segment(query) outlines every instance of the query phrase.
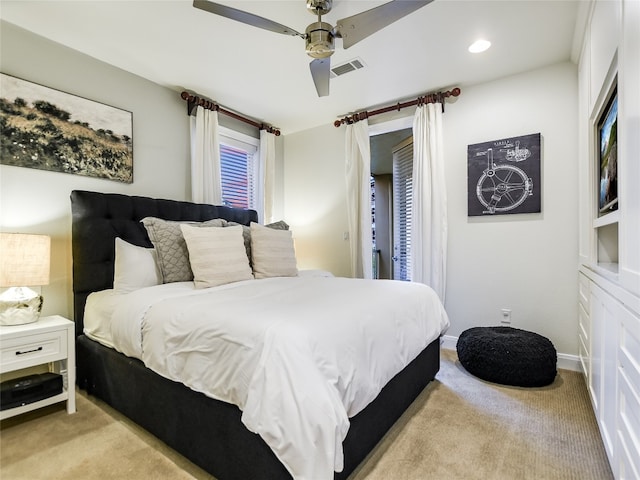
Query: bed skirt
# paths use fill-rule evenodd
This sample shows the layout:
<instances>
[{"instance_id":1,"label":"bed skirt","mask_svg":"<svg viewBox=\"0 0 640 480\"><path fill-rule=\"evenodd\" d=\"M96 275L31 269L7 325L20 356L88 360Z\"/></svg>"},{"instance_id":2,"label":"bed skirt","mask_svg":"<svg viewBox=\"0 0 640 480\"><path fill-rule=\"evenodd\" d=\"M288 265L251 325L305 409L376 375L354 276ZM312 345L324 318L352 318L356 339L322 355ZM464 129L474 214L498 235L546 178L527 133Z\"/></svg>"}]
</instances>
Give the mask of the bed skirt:
<instances>
[{"instance_id":1,"label":"bed skirt","mask_svg":"<svg viewBox=\"0 0 640 480\"><path fill-rule=\"evenodd\" d=\"M247 430L241 421L241 411L237 406L210 398L183 385L165 378L146 368L141 361L128 357L81 334L77 339L77 381L80 388L97 397L144 428L191 461L220 480L244 480L248 479L275 480L291 479L290 475L261 437ZM344 443L344 470L334 476L335 480L344 480L360 463L438 372L440 364L440 340L436 339L415 359L386 385L375 400L350 420L351 425Z\"/></svg>"}]
</instances>

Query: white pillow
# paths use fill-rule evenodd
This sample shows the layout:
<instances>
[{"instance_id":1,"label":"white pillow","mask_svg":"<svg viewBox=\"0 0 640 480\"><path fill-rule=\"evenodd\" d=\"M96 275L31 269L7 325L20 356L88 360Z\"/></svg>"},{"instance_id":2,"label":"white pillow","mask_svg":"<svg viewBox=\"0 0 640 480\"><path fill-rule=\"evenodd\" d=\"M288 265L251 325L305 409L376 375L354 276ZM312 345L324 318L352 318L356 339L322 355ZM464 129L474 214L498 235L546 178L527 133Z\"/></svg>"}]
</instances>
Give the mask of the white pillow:
<instances>
[{"instance_id":1,"label":"white pillow","mask_svg":"<svg viewBox=\"0 0 640 480\"><path fill-rule=\"evenodd\" d=\"M181 223L180 227L188 249L190 265L194 275L195 288L207 288L253 278L244 243L242 225L223 228L198 228Z\"/></svg>"},{"instance_id":2,"label":"white pillow","mask_svg":"<svg viewBox=\"0 0 640 480\"><path fill-rule=\"evenodd\" d=\"M158 267L156 253L155 249L136 246L116 237L115 242L114 285L114 289L115 293L122 294L131 292L146 287L162 284L162 277Z\"/></svg>"},{"instance_id":3,"label":"white pillow","mask_svg":"<svg viewBox=\"0 0 640 480\"><path fill-rule=\"evenodd\" d=\"M298 272L293 239L291 230L279 230L263 226L253 222L250 224L251 232L251 246L253 270L255 278L284 277L298 276Z\"/></svg>"}]
</instances>

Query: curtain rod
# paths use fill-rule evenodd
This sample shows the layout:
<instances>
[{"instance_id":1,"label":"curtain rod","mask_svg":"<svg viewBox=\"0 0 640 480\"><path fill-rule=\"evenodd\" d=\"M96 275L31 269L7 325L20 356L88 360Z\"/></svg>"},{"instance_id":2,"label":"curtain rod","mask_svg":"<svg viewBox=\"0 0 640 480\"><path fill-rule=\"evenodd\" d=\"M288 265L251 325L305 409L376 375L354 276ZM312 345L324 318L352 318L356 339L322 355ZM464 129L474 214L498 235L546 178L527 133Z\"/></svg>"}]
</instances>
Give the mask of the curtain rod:
<instances>
[{"instance_id":1,"label":"curtain rod","mask_svg":"<svg viewBox=\"0 0 640 480\"><path fill-rule=\"evenodd\" d=\"M417 105L421 106L425 104L438 102L442 103L442 108L444 113L444 99L451 96L455 97L459 96L461 92L460 88L456 87L451 90L444 92L431 93L420 97L414 100L402 103L398 102L397 104L371 111L366 111L358 112L335 121L333 126L338 127L345 123L351 124L368 118L372 116L396 110L399 111L403 108Z\"/></svg>"},{"instance_id":2,"label":"curtain rod","mask_svg":"<svg viewBox=\"0 0 640 480\"><path fill-rule=\"evenodd\" d=\"M264 123L260 123L233 112L225 109L218 104L212 101L192 95L185 91L180 94L182 99L188 102L188 115L190 115L196 106L201 106L204 108L221 113L248 124L252 125L260 130L264 130L277 136L281 134L280 130Z\"/></svg>"}]
</instances>

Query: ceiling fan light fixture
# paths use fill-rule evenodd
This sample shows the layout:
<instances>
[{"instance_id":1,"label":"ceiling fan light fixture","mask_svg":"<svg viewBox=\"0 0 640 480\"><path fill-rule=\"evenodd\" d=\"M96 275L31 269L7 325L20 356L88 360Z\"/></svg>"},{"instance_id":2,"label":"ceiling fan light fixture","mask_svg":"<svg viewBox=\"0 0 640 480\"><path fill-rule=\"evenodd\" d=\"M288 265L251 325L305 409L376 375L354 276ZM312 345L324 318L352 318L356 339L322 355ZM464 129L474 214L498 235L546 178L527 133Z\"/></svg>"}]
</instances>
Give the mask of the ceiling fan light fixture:
<instances>
[{"instance_id":1,"label":"ceiling fan light fixture","mask_svg":"<svg viewBox=\"0 0 640 480\"><path fill-rule=\"evenodd\" d=\"M323 22L315 22L308 26L305 33L306 53L310 56L317 59L330 57L334 53L335 49L335 45L334 36L332 32L333 28L330 24Z\"/></svg>"},{"instance_id":2,"label":"ceiling fan light fixture","mask_svg":"<svg viewBox=\"0 0 640 480\"><path fill-rule=\"evenodd\" d=\"M468 51L472 53L480 53L485 51L490 48L491 44L491 42L487 40L481 39L479 39L473 43L468 47Z\"/></svg>"}]
</instances>

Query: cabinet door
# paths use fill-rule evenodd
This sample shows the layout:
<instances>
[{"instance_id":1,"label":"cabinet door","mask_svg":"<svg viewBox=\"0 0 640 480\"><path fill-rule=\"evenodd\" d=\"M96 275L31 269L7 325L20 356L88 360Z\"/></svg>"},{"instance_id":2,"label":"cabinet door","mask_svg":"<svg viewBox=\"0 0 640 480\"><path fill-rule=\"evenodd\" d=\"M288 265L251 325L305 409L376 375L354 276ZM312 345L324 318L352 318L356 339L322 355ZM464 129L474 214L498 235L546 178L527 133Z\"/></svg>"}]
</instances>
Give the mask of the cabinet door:
<instances>
[{"instance_id":1,"label":"cabinet door","mask_svg":"<svg viewBox=\"0 0 640 480\"><path fill-rule=\"evenodd\" d=\"M621 480L632 479L640 479L640 316L622 306L621 311L619 334L620 340L620 346L618 358L619 401L618 424L618 451L619 463L613 468L617 470L618 476Z\"/></svg>"},{"instance_id":2,"label":"cabinet door","mask_svg":"<svg viewBox=\"0 0 640 480\"><path fill-rule=\"evenodd\" d=\"M621 305L609 295L592 282L590 290L591 299L592 353L592 371L590 388L596 416L604 442L606 450L612 465L614 457L616 428L617 396L617 377L616 373L618 342L618 315Z\"/></svg>"}]
</instances>

